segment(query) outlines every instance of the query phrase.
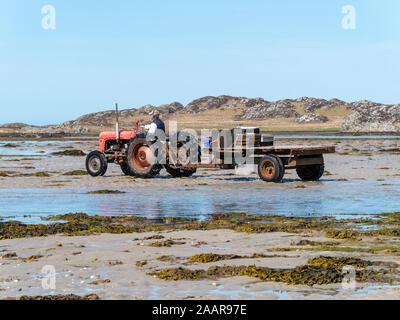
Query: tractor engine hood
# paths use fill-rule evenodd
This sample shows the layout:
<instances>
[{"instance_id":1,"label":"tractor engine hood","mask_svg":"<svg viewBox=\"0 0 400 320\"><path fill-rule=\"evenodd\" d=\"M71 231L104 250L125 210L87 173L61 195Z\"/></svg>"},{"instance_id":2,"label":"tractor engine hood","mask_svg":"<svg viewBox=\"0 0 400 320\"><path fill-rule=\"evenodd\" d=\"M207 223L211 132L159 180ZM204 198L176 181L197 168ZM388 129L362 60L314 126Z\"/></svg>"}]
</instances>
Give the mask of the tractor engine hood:
<instances>
[{"instance_id":1,"label":"tractor engine hood","mask_svg":"<svg viewBox=\"0 0 400 320\"><path fill-rule=\"evenodd\" d=\"M106 132L102 132L99 136L100 152L104 152L105 150L105 145L107 141L116 141L116 132L114 131L104 131ZM121 130L120 133L120 140L123 141L128 141L136 136L139 132L140 131L134 130Z\"/></svg>"}]
</instances>

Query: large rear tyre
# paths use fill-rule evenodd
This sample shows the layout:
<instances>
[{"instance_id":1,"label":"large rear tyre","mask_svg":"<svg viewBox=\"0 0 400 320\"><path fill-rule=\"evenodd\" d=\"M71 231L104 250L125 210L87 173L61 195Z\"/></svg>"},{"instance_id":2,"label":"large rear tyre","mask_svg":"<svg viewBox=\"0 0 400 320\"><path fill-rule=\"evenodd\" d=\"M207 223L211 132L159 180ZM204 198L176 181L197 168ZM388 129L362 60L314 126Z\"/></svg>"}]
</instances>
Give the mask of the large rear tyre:
<instances>
[{"instance_id":1,"label":"large rear tyre","mask_svg":"<svg viewBox=\"0 0 400 320\"><path fill-rule=\"evenodd\" d=\"M258 174L261 179L266 182L273 182L277 183L281 181L284 175L284 166L281 159L279 157L272 155L268 155L263 157L260 161L258 165Z\"/></svg>"},{"instance_id":2,"label":"large rear tyre","mask_svg":"<svg viewBox=\"0 0 400 320\"><path fill-rule=\"evenodd\" d=\"M102 176L106 173L108 166L107 161L104 155L104 154L99 151L93 151L88 154L88 155L86 159L86 167L87 171L90 175L94 177L98 176Z\"/></svg>"},{"instance_id":3,"label":"large rear tyre","mask_svg":"<svg viewBox=\"0 0 400 320\"><path fill-rule=\"evenodd\" d=\"M129 168L131 172L135 177L142 178L151 178L159 173L161 169L160 165L155 163L155 158L153 152L151 148L151 144L146 138L144 134L138 135L130 141L127 153L127 163Z\"/></svg>"},{"instance_id":4,"label":"large rear tyre","mask_svg":"<svg viewBox=\"0 0 400 320\"><path fill-rule=\"evenodd\" d=\"M297 173L300 178L304 181L318 181L323 175L325 166L323 165L325 164L316 164L314 165L304 166L296 168Z\"/></svg>"}]
</instances>

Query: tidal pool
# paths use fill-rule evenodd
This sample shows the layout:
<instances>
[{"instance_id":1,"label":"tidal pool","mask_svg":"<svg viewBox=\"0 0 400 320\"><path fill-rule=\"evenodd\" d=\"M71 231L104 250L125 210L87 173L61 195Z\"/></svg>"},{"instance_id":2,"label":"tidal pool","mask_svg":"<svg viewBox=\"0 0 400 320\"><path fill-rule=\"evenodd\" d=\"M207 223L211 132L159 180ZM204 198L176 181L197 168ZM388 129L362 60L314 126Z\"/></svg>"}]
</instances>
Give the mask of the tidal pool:
<instances>
[{"instance_id":1,"label":"tidal pool","mask_svg":"<svg viewBox=\"0 0 400 320\"><path fill-rule=\"evenodd\" d=\"M0 217L6 217L6 220L17 220L29 223L42 223L40 217L71 212L83 212L93 215L134 215L152 218L158 218L166 216L187 216L206 220L209 214L221 212L245 212L249 214L273 214L301 216L334 216L338 218L354 218L354 215L366 215L400 211L400 180L394 180L382 182L374 180L351 181L345 182L327 179L320 182L306 183L306 188L296 188L289 180L281 184L259 184L251 181L247 183L219 185L199 185L189 187L179 186L172 188L164 188L160 186L145 186L138 188L128 188L124 194L88 194L89 189L0 189Z\"/></svg>"}]
</instances>

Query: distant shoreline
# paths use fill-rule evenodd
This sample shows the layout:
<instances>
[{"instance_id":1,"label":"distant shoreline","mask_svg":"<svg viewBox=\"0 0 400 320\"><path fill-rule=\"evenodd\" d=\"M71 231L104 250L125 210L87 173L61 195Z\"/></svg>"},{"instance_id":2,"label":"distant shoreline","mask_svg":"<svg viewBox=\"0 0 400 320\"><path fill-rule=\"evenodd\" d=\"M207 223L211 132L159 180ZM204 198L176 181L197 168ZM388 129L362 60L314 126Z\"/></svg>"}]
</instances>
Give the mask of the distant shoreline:
<instances>
[{"instance_id":1,"label":"distant shoreline","mask_svg":"<svg viewBox=\"0 0 400 320\"><path fill-rule=\"evenodd\" d=\"M311 136L315 137L324 136L357 137L376 136L381 136L383 140L386 136L393 137L400 137L400 132L357 132L327 131L322 130L304 131L290 130L292 131L263 131L263 133L273 134L275 136L285 136L289 135L304 136ZM60 140L69 139L73 138L77 140L82 139L97 138L100 132L98 133L75 134L71 133L65 134L56 134L44 133L36 134L16 133L0 133L0 141L9 140L21 141L26 139L35 140Z\"/></svg>"}]
</instances>

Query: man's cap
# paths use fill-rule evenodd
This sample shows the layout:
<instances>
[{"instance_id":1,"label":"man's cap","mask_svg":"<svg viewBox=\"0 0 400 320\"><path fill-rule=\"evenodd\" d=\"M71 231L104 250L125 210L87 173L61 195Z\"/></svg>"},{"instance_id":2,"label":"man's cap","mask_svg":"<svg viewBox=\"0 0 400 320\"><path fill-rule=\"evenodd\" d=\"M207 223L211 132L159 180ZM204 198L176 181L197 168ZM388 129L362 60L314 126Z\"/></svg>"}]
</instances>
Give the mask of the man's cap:
<instances>
[{"instance_id":1,"label":"man's cap","mask_svg":"<svg viewBox=\"0 0 400 320\"><path fill-rule=\"evenodd\" d=\"M159 111L155 110L152 111L148 114L154 116L159 116L160 115Z\"/></svg>"}]
</instances>

